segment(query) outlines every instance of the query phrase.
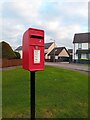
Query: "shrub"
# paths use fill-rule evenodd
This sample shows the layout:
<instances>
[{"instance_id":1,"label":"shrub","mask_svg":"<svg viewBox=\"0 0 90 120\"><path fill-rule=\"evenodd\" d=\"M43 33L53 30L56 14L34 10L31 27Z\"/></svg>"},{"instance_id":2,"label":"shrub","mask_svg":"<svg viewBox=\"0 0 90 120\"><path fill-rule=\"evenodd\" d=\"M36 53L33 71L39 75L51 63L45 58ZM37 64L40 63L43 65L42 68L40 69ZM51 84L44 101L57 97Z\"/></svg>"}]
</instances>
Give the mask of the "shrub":
<instances>
[{"instance_id":1,"label":"shrub","mask_svg":"<svg viewBox=\"0 0 90 120\"><path fill-rule=\"evenodd\" d=\"M81 58L81 60L88 60L88 58Z\"/></svg>"}]
</instances>

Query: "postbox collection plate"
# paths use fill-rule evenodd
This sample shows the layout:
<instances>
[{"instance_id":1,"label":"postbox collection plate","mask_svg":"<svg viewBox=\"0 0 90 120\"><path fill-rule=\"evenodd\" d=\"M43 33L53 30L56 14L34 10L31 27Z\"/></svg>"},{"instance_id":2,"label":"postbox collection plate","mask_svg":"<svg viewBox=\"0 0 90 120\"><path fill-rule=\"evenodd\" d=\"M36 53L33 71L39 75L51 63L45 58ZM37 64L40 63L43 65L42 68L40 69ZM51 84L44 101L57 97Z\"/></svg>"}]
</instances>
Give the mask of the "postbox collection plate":
<instances>
[{"instance_id":1,"label":"postbox collection plate","mask_svg":"<svg viewBox=\"0 0 90 120\"><path fill-rule=\"evenodd\" d=\"M35 64L38 63L40 64L40 50L34 50L34 62Z\"/></svg>"}]
</instances>

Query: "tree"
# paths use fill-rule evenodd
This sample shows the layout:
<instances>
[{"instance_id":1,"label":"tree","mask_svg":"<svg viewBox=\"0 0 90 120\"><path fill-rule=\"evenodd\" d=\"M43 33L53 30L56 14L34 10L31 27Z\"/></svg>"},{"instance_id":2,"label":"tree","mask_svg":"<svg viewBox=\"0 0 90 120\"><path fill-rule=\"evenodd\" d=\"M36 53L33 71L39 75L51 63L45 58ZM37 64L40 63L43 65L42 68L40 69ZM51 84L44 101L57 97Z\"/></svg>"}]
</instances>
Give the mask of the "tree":
<instances>
[{"instance_id":1,"label":"tree","mask_svg":"<svg viewBox=\"0 0 90 120\"><path fill-rule=\"evenodd\" d=\"M13 50L9 44L3 41L1 42L0 43L0 58L13 59L17 58L16 57L16 55Z\"/></svg>"}]
</instances>

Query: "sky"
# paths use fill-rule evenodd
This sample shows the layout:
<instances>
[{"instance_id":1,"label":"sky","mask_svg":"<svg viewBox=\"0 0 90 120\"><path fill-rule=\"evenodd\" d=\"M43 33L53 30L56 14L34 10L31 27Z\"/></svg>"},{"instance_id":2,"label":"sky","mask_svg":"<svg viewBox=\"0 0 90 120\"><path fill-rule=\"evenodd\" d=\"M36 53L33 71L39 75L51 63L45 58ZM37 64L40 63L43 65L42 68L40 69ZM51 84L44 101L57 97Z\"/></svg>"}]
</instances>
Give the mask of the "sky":
<instances>
[{"instance_id":1,"label":"sky","mask_svg":"<svg viewBox=\"0 0 90 120\"><path fill-rule=\"evenodd\" d=\"M0 2L0 41L5 41L9 43L12 47L14 49L18 48L17 47L22 45L22 38L25 31L29 28L34 28L43 29L45 32L45 43L48 42L53 42L55 39L55 43L59 46L68 48L72 48L73 47L73 43L74 34L77 33L81 33L88 32L88 0L20 0L4 0Z\"/></svg>"}]
</instances>

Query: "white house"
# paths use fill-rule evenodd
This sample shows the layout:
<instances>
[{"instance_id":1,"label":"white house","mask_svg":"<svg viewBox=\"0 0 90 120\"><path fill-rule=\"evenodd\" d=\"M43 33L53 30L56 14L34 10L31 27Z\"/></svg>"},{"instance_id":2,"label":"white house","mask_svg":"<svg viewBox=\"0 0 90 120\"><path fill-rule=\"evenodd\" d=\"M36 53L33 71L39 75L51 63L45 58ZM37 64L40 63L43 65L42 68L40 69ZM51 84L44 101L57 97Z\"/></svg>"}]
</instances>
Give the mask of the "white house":
<instances>
[{"instance_id":1,"label":"white house","mask_svg":"<svg viewBox=\"0 0 90 120\"><path fill-rule=\"evenodd\" d=\"M20 57L22 60L22 46L19 46L15 51L20 53Z\"/></svg>"},{"instance_id":2,"label":"white house","mask_svg":"<svg viewBox=\"0 0 90 120\"><path fill-rule=\"evenodd\" d=\"M50 43L45 43L44 51L45 55L45 59L50 59L50 55L49 57L48 55L53 49L57 47L57 45L53 42L48 42Z\"/></svg>"},{"instance_id":3,"label":"white house","mask_svg":"<svg viewBox=\"0 0 90 120\"><path fill-rule=\"evenodd\" d=\"M76 34L74 35L73 46L73 59L74 61L78 61L83 59L84 60L90 60L90 33L78 33L80 34Z\"/></svg>"},{"instance_id":4,"label":"white house","mask_svg":"<svg viewBox=\"0 0 90 120\"><path fill-rule=\"evenodd\" d=\"M56 62L54 61L61 62L69 61L69 59L70 55L68 51L65 47L57 47L53 49L48 55L52 62L53 61Z\"/></svg>"}]
</instances>

